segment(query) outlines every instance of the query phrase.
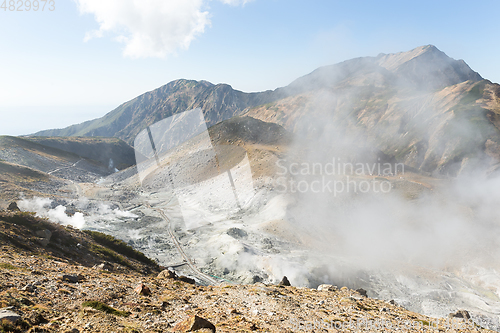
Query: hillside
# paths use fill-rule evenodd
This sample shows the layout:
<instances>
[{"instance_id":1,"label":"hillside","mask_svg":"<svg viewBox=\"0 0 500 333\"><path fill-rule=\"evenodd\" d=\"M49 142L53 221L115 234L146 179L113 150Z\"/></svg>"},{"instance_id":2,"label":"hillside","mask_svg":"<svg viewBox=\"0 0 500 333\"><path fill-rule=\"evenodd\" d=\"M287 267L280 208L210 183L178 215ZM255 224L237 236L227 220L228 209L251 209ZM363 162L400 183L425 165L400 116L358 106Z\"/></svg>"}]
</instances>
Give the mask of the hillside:
<instances>
[{"instance_id":1,"label":"hillside","mask_svg":"<svg viewBox=\"0 0 500 333\"><path fill-rule=\"evenodd\" d=\"M0 283L1 322L0 331L5 332L184 332L202 329L206 332L234 332L238 331L275 332L290 332L320 328L354 329L373 330L376 326L380 329L403 329L407 332L418 332L437 329L446 331L459 328L464 332L487 332L468 319L468 312L460 311L448 318L436 319L408 311L393 301L387 302L366 297L364 289L356 291L324 284L317 289L298 288L285 283L281 285L267 285L260 283L245 286L228 284L217 286L195 286L192 281L168 271L159 272L158 267L147 263L147 259L111 237L97 237L93 234L53 224L24 213L0 212L0 273L3 277ZM141 260L131 258L131 253Z\"/></svg>"},{"instance_id":2,"label":"hillside","mask_svg":"<svg viewBox=\"0 0 500 333\"><path fill-rule=\"evenodd\" d=\"M117 138L85 137L24 137L28 140L46 146L55 148L67 152L79 155L81 157L100 162L103 165L109 167L112 163L112 168L123 169L127 168L135 164L135 156L133 148L128 145L123 141Z\"/></svg>"},{"instance_id":3,"label":"hillside","mask_svg":"<svg viewBox=\"0 0 500 333\"><path fill-rule=\"evenodd\" d=\"M27 196L37 196L41 197L49 195L48 193L43 193L43 189L49 186L53 188L62 188L65 184L46 174L37 170L11 163L0 161L0 207L6 207L11 201L19 198L21 193Z\"/></svg>"},{"instance_id":4,"label":"hillside","mask_svg":"<svg viewBox=\"0 0 500 333\"><path fill-rule=\"evenodd\" d=\"M115 172L115 167L128 167L135 163L135 155L133 149L121 140L114 138L54 138L38 137L34 140L18 137L0 136L0 207L5 207L10 201L18 199L23 196L31 197L36 196L42 197L51 196L68 196L72 198L77 197L80 191L79 183L94 182L110 174ZM114 159L115 163L110 169L110 159ZM101 161L92 158L100 159Z\"/></svg>"}]
</instances>

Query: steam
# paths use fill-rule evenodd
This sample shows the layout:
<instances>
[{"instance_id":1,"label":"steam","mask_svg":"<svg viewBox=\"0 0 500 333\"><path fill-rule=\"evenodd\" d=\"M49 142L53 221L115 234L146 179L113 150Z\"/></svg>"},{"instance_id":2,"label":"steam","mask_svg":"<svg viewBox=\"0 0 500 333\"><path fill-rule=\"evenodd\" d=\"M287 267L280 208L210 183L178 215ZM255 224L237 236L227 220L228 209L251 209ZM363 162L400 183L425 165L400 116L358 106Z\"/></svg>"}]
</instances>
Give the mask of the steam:
<instances>
[{"instance_id":1,"label":"steam","mask_svg":"<svg viewBox=\"0 0 500 333\"><path fill-rule=\"evenodd\" d=\"M416 271L429 270L442 280L442 272L453 272L461 282L455 285L474 295L478 279L465 271L487 269L498 270L500 255L500 222L498 208L500 201L500 178L491 173L497 163L483 153L485 142L490 135L495 142L500 134L489 122L486 131L452 109L453 90L464 91L473 85L470 81L451 87L442 74L425 76L427 81L412 82L403 65L393 74L374 66L377 59L356 59L314 74L314 78L298 79L291 87L297 92L311 92L308 101L296 114L284 115L282 122L295 136L294 144L275 166L279 172L272 183L274 193L288 204L283 219L307 253L306 258L285 259L277 255L262 260L261 265L277 279L286 274L297 283L314 287L321 283L328 283L367 288L374 296L413 299L411 309L433 315L447 315L451 310L449 305L425 310L419 302L426 297L438 303L431 291L415 282ZM399 172L353 172L321 173L332 160L357 167L379 165L382 171L389 164ZM500 285L500 274L488 279L488 288L496 291ZM366 185L375 182L390 184L389 191L378 191ZM426 73L433 73L435 65L422 62L414 66ZM475 307L473 301L463 296L464 306ZM496 314L497 305L481 309ZM377 279L384 282L389 292L377 286ZM394 167L399 163L404 163L404 172ZM419 293L422 297L417 301L410 293ZM467 112L475 114L474 105ZM293 183L296 187L282 186Z\"/></svg>"},{"instance_id":2,"label":"steam","mask_svg":"<svg viewBox=\"0 0 500 333\"><path fill-rule=\"evenodd\" d=\"M52 222L59 223L65 225L70 225L76 228L80 229L84 227L85 223L84 215L80 212L76 212L73 216L68 216L66 213L66 207L62 205L58 205L54 208L51 208L52 200L48 198L37 198L30 199L24 199L19 202L18 203L19 208L23 211L35 212L37 216L47 218Z\"/></svg>"},{"instance_id":3,"label":"steam","mask_svg":"<svg viewBox=\"0 0 500 333\"><path fill-rule=\"evenodd\" d=\"M102 203L94 203L85 198L62 204L58 204L58 202L48 198L35 197L31 199L24 199L18 202L19 208L23 211L35 212L37 216L47 218L52 222L64 225L70 225L78 229L98 227L102 229L108 222L118 222L124 219L136 219L138 216L128 211L121 210L117 207L112 207L108 204ZM71 206L73 210L79 210L68 216L67 206Z\"/></svg>"},{"instance_id":4,"label":"steam","mask_svg":"<svg viewBox=\"0 0 500 333\"><path fill-rule=\"evenodd\" d=\"M470 175L442 181L446 186L439 186L431 191L411 179L413 174L385 175L377 180L378 175L349 173L327 177L314 174L311 168L304 168L292 175L288 173L287 181L293 179L298 186L294 192L282 193L290 199L288 215L295 224L318 241L315 246L358 261L363 266L377 267L393 262L410 262L420 265L431 265L441 267L452 264L462 264L466 261L479 259L478 254L487 251L498 254L499 248L493 241L499 234L499 226L493 218L500 195L497 189L499 180L485 178L483 173ZM356 120L344 114L329 116L321 111L317 116L302 119L304 126L297 133L297 142L287 160L290 164L298 161L303 165L329 165L335 159L356 165L362 165L364 161L371 161L367 165L388 163L370 153L378 150L373 140L353 126ZM349 103L344 97L322 95L316 102L316 110L340 103ZM412 201L405 196L405 190L398 190L397 185L404 187L416 186L422 189ZM375 181L390 184L387 191L377 191L367 185ZM312 185L317 185L315 191L311 191ZM333 110L339 113L343 110ZM359 190L365 188L370 191Z\"/></svg>"}]
</instances>

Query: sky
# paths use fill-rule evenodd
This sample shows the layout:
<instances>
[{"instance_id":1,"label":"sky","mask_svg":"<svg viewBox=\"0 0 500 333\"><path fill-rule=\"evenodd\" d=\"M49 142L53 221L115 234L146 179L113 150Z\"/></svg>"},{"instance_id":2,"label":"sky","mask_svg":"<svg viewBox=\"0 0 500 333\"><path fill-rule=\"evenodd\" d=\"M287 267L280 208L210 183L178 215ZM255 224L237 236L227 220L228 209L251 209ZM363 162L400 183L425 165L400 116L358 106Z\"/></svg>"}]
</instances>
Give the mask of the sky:
<instances>
[{"instance_id":1,"label":"sky","mask_svg":"<svg viewBox=\"0 0 500 333\"><path fill-rule=\"evenodd\" d=\"M34 11L35 1L26 0L14 1L0 0L0 135L26 135L43 129L58 128L100 117L125 102L174 80L183 78L230 84L233 88L247 92L269 90L284 86L319 67L358 57L406 51L422 45L433 44L452 58L464 60L485 78L500 83L500 44L498 40L500 3L496 0L468 1L409 1L263 0L50 0L38 2L38 10Z\"/></svg>"}]
</instances>

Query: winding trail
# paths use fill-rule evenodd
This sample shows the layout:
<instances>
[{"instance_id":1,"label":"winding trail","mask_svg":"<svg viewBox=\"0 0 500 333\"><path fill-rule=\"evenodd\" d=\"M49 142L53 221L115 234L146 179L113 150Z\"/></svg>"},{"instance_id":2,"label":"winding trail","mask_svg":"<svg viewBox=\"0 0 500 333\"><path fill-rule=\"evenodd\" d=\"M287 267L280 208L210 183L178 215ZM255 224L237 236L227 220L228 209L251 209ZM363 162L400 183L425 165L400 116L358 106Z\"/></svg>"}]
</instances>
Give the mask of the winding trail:
<instances>
[{"instance_id":1,"label":"winding trail","mask_svg":"<svg viewBox=\"0 0 500 333\"><path fill-rule=\"evenodd\" d=\"M149 205L146 205L150 208L156 210L167 223L167 230L178 251L184 259L186 263L197 277L201 280L213 285L219 285L219 281L215 280L210 276L200 271L193 263L183 250L180 244L176 238L172 230L171 229L171 225L170 220L162 210L158 208L153 208Z\"/></svg>"},{"instance_id":2,"label":"winding trail","mask_svg":"<svg viewBox=\"0 0 500 333\"><path fill-rule=\"evenodd\" d=\"M49 173L49 175L54 173L63 169L66 169L74 167L80 162L84 160L85 159L81 159L79 160L72 165L71 166L63 167L56 169L47 173L48 175Z\"/></svg>"}]
</instances>

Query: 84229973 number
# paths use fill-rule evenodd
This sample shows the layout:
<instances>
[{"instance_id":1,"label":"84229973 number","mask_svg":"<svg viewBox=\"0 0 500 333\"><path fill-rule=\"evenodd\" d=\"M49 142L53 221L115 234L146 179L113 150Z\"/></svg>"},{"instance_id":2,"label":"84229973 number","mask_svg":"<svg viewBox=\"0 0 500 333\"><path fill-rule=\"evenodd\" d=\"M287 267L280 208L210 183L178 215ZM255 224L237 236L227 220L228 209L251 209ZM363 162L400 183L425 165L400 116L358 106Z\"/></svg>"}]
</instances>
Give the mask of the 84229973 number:
<instances>
[{"instance_id":1,"label":"84229973 number","mask_svg":"<svg viewBox=\"0 0 500 333\"><path fill-rule=\"evenodd\" d=\"M55 0L0 0L1 4L0 6L0 10L13 12L14 11L20 12L25 11L55 11Z\"/></svg>"}]
</instances>

